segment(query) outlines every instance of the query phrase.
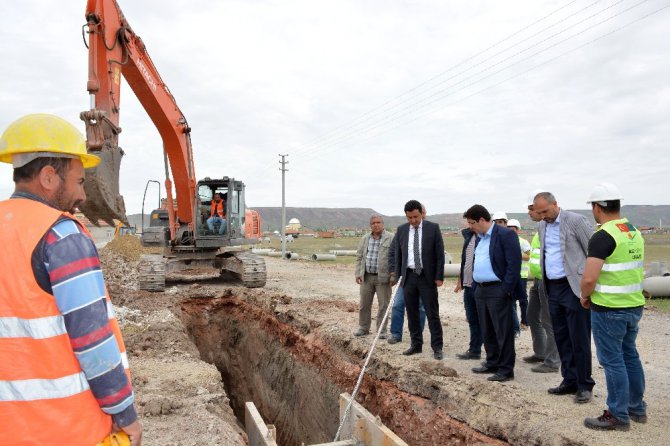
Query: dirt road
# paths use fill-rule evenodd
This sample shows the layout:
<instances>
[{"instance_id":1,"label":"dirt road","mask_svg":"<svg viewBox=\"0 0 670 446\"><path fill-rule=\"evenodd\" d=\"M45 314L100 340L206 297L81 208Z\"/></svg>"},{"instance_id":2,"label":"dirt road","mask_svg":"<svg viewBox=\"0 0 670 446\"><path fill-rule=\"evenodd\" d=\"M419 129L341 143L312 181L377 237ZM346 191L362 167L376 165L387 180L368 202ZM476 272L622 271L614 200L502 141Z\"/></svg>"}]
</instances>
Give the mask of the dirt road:
<instances>
[{"instance_id":1,"label":"dirt road","mask_svg":"<svg viewBox=\"0 0 670 446\"><path fill-rule=\"evenodd\" d=\"M336 405L329 400L343 390L350 393L373 337L352 338L357 322L358 289L353 279L353 267L268 258L268 284L262 290L247 290L237 286L215 284L181 284L155 294L137 291L135 262L121 258L113 246L103 250L103 262L112 298L122 321L145 430L145 445L178 444L182 445L245 444L245 437L230 405L239 413L239 401L247 397L255 398L260 409L286 423L289 443L308 440L310 430L324 429L327 436L337 426ZM469 371L479 362L457 360L454 354L466 350L468 331L460 295L452 292L454 284L448 281L440 290L440 312L444 327L445 359L439 363L427 352L408 358L399 353L407 347L408 335L396 346L382 341L377 347L359 400L410 444L447 444L440 438L455 438L450 444L487 444L586 445L667 445L665 420L670 414L668 371L670 317L649 311L643 318L638 344L646 370L649 424L634 424L628 433L595 432L582 427L582 418L599 414L605 407L605 383L603 373L594 357L594 402L576 406L569 397L550 396L545 389L561 382L558 374L535 374L519 359L530 353L531 340L528 330L516 341L517 361L514 382L492 383ZM310 428L301 427L300 418L314 418ZM454 430L453 436L445 437L443 430ZM220 368L200 361L200 355Z\"/></svg>"}]
</instances>

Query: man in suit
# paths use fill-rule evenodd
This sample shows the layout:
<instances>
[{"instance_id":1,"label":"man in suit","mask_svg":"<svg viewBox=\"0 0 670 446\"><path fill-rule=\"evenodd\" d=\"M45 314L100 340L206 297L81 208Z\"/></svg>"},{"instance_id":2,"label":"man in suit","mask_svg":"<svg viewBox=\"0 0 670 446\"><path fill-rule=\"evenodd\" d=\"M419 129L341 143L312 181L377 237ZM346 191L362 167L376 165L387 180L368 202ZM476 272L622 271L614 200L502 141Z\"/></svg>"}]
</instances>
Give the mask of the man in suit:
<instances>
[{"instance_id":1,"label":"man in suit","mask_svg":"<svg viewBox=\"0 0 670 446\"><path fill-rule=\"evenodd\" d=\"M520 288L521 252L518 237L514 231L493 222L486 207L475 204L462 215L467 221L470 229L477 234L477 238L474 255L473 278L476 283L475 298L486 354L486 360L482 365L471 370L476 373L494 373L487 380L501 382L513 379L515 359L512 304Z\"/></svg>"},{"instance_id":2,"label":"man in suit","mask_svg":"<svg viewBox=\"0 0 670 446\"><path fill-rule=\"evenodd\" d=\"M443 359L443 341L442 328L439 316L438 291L437 287L442 286L444 277L444 266L445 260L443 240L439 225L423 219L421 203L415 200L410 200L405 205L404 210L408 223L399 226L396 233L397 241L397 249L393 264L389 266L391 277L391 286L395 284L397 278L403 276L399 286L403 287L411 341L410 348L403 352L404 356L421 353L423 341L422 333L419 327L419 298L426 311L431 338L431 345L435 359L439 360Z\"/></svg>"},{"instance_id":3,"label":"man in suit","mask_svg":"<svg viewBox=\"0 0 670 446\"><path fill-rule=\"evenodd\" d=\"M595 384L592 375L591 338L591 323L589 311L580 306L580 285L586 261L589 240L594 232L586 217L560 208L554 195L549 192L541 192L534 197L533 208L542 219L538 227L540 243L540 264L544 275L542 283L548 297L550 315L561 362L562 381L558 387L548 389L548 393L556 395L573 394L575 403L586 403L592 400L592 390Z\"/></svg>"}]
</instances>

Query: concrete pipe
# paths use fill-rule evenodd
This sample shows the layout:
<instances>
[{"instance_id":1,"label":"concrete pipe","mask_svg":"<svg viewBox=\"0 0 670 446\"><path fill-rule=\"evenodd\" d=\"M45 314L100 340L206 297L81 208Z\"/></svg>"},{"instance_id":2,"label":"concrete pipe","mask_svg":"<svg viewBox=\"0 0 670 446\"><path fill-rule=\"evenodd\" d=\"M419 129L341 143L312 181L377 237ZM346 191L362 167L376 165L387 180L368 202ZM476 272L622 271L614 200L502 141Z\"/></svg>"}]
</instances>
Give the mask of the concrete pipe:
<instances>
[{"instance_id":1,"label":"concrete pipe","mask_svg":"<svg viewBox=\"0 0 670 446\"><path fill-rule=\"evenodd\" d=\"M266 255L270 257L282 257L282 252L280 251L272 251L266 254Z\"/></svg>"},{"instance_id":2,"label":"concrete pipe","mask_svg":"<svg viewBox=\"0 0 670 446\"><path fill-rule=\"evenodd\" d=\"M299 257L298 253L292 252L287 252L284 257L286 259L291 260L295 260L299 259Z\"/></svg>"},{"instance_id":3,"label":"concrete pipe","mask_svg":"<svg viewBox=\"0 0 670 446\"><path fill-rule=\"evenodd\" d=\"M266 255L273 251L273 249L269 248L254 248L250 251L254 254L262 255Z\"/></svg>"},{"instance_id":4,"label":"concrete pipe","mask_svg":"<svg viewBox=\"0 0 670 446\"><path fill-rule=\"evenodd\" d=\"M660 276L656 277L649 277L643 280L643 289L652 297L670 297L670 276Z\"/></svg>"},{"instance_id":5,"label":"concrete pipe","mask_svg":"<svg viewBox=\"0 0 670 446\"><path fill-rule=\"evenodd\" d=\"M329 253L332 254L340 256L354 256L357 254L357 250L330 250Z\"/></svg>"},{"instance_id":6,"label":"concrete pipe","mask_svg":"<svg viewBox=\"0 0 670 446\"><path fill-rule=\"evenodd\" d=\"M445 277L458 277L460 273L460 263L456 264L445 264L444 273Z\"/></svg>"},{"instance_id":7,"label":"concrete pipe","mask_svg":"<svg viewBox=\"0 0 670 446\"><path fill-rule=\"evenodd\" d=\"M336 260L336 255L334 254L330 254L314 253L316 254L312 254L311 259L314 261L332 261Z\"/></svg>"}]
</instances>

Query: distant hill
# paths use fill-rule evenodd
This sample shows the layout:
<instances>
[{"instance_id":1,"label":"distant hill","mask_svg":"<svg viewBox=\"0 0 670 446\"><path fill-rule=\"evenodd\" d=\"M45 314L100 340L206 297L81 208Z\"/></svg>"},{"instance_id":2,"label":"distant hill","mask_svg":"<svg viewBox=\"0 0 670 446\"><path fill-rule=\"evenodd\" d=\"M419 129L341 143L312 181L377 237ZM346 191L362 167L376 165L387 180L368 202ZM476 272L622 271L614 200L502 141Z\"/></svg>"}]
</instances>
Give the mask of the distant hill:
<instances>
[{"instance_id":1,"label":"distant hill","mask_svg":"<svg viewBox=\"0 0 670 446\"><path fill-rule=\"evenodd\" d=\"M316 208L286 207L286 222L293 218L299 219L303 227L322 230L344 228L368 228L370 215L379 213L370 208ZM628 217L635 226L659 226L659 221L663 221L663 226L670 226L670 205L653 206L649 205L631 205L622 207L622 214ZM272 231L281 229L281 207L252 207L257 211L261 213L263 231ZM429 214L428 219L437 223L445 230L462 228L464 222L461 213ZM405 217L401 215L393 216L382 215L386 227L391 229L406 222ZM530 228L534 226L532 222L525 213L508 213L508 218L517 218L523 227ZM140 214L133 214L128 216L131 225L135 225L139 230L141 226L141 219ZM574 210L592 219L590 210ZM145 227L149 225L148 215L145 215Z\"/></svg>"}]
</instances>

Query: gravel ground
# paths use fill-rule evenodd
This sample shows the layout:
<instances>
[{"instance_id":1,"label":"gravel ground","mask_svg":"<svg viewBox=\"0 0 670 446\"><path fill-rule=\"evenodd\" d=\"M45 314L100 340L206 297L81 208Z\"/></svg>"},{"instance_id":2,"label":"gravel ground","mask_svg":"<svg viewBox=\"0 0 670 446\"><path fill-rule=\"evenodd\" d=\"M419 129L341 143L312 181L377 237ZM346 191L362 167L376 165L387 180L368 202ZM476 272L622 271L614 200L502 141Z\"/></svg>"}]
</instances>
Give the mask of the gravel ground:
<instances>
[{"instance_id":1,"label":"gravel ground","mask_svg":"<svg viewBox=\"0 0 670 446\"><path fill-rule=\"evenodd\" d=\"M538 374L530 371L530 366L519 359L532 353L530 332L524 330L516 342L517 363L515 369L515 380L502 384L485 382L486 376L475 375L469 370L479 362L458 360L454 355L467 350L469 332L462 302L462 294L454 293L455 280L447 280L439 290L440 314L444 329L445 353L444 364L456 370L460 377L458 385L465 386L476 384L479 400L486 401L489 392L492 400L500 397L498 390L503 386L511 395L505 406L500 407L501 417L506 412L514 414L515 421L505 421L503 426L511 432L524 428L537 432L542 444L635 445L668 445L668 429L664 420L670 416L670 382L667 378L670 370L668 359L670 352L670 315L648 310L644 314L637 343L645 370L649 422L643 425L633 423L629 432L598 432L583 427L583 418L600 415L605 408L606 392L604 373L595 356L595 346L592 346L593 355L594 399L590 404L574 404L570 396L551 396L546 389L560 384L560 374ZM302 307L304 312L323 322L321 331L334 330L341 336L350 336L357 329L358 287L354 282L353 267L303 261L284 261L266 257L269 279L265 289L289 295L293 298L292 305ZM415 369L426 361L432 361L430 351L409 358L399 354L409 345L406 325L402 343L392 345L380 342L374 355L400 368ZM487 422L476 419L478 411L471 411L472 419L462 419L473 426L488 426ZM352 343L361 344L361 348L372 342L372 336L352 339ZM429 343L429 333L426 327L424 342ZM318 305L321 300L328 305ZM373 318L377 311L373 308ZM508 425L515 422L518 426Z\"/></svg>"}]
</instances>

